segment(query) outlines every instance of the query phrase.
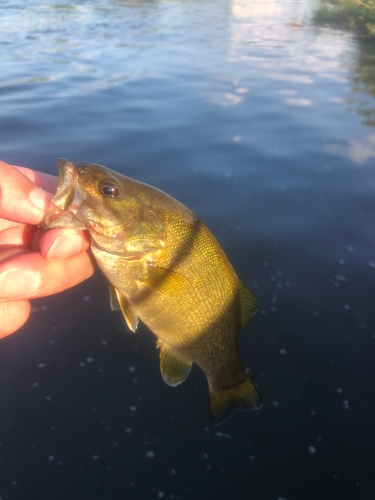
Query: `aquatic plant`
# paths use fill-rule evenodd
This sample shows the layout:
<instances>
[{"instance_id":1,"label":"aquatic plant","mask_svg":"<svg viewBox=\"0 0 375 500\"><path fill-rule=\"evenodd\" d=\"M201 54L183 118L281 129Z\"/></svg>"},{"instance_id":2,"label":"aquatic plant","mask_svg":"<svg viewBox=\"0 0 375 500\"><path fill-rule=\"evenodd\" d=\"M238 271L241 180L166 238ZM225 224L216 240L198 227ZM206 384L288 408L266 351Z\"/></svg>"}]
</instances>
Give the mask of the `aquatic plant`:
<instances>
[{"instance_id":1,"label":"aquatic plant","mask_svg":"<svg viewBox=\"0 0 375 500\"><path fill-rule=\"evenodd\" d=\"M317 7L314 13L315 21L321 24L329 23L334 25L352 29L362 35L373 37L375 38L375 0L319 0L320 4Z\"/></svg>"}]
</instances>

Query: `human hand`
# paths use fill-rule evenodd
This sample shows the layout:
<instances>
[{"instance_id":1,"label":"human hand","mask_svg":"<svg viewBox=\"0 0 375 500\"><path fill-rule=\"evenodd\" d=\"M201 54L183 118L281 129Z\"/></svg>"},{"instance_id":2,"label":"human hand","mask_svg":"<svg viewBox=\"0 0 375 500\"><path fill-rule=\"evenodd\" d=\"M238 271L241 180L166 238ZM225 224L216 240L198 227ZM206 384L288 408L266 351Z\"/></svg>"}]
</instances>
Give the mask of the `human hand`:
<instances>
[{"instance_id":1,"label":"human hand","mask_svg":"<svg viewBox=\"0 0 375 500\"><path fill-rule=\"evenodd\" d=\"M89 252L89 237L86 231L55 229L43 231L37 227L46 214L49 204L57 185L57 177L21 167L13 166L0 161L0 338L12 333L21 327L28 319L31 308L29 299L47 296L60 292L81 282L93 274L95 267L94 259Z\"/></svg>"}]
</instances>

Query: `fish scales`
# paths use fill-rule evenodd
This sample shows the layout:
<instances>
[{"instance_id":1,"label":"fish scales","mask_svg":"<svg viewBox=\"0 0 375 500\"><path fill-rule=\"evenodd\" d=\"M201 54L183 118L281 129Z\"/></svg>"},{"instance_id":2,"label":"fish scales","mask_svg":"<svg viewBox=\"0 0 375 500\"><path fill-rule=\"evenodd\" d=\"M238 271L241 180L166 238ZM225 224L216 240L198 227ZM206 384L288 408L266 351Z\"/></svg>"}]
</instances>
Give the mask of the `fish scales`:
<instances>
[{"instance_id":1,"label":"fish scales","mask_svg":"<svg viewBox=\"0 0 375 500\"><path fill-rule=\"evenodd\" d=\"M161 360L161 370L164 380L171 385L176 385L186 378L194 361L207 376L210 393L210 414L215 423L223 420L236 408L256 409L262 405L260 396L241 364L237 340L241 328L257 309L257 300L242 284L217 241L200 219L181 203L159 190L95 164L76 164L59 159L59 185L42 228L73 227L89 230L91 238L91 249L98 265L111 283L111 307L121 309L130 328L135 330L138 316L157 337Z\"/></svg>"}]
</instances>

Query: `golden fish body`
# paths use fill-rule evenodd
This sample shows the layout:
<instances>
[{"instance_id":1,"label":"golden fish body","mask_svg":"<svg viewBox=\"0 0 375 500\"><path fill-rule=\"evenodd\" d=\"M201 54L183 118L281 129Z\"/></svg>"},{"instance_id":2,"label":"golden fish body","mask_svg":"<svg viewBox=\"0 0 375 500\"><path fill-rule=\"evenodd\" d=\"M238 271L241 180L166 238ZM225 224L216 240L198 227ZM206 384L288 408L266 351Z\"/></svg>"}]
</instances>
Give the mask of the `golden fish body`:
<instances>
[{"instance_id":1,"label":"golden fish body","mask_svg":"<svg viewBox=\"0 0 375 500\"><path fill-rule=\"evenodd\" d=\"M181 203L159 190L95 164L75 164L59 159L59 186L43 224L43 228L72 227L89 230L91 238L91 249L98 264L110 282L111 305L113 309L120 308L130 329L135 331L139 317L157 337L160 350L162 376L169 385L176 385L186 379L193 362L201 368L207 377L210 393L210 416L216 422L223 420L236 408L260 408L261 398L240 362L237 339L241 328L257 310L257 299L243 286L217 241L200 219Z\"/></svg>"}]
</instances>

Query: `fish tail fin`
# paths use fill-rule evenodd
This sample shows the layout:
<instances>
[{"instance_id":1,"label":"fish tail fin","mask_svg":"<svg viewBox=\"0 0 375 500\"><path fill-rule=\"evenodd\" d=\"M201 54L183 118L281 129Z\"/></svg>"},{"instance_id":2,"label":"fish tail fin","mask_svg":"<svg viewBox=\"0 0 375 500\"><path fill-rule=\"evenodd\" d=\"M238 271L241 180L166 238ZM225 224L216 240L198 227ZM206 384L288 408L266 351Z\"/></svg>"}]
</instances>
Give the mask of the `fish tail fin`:
<instances>
[{"instance_id":1,"label":"fish tail fin","mask_svg":"<svg viewBox=\"0 0 375 500\"><path fill-rule=\"evenodd\" d=\"M262 407L262 400L260 395L255 386L248 377L245 380L234 387L228 389L220 390L214 389L210 387L210 417L215 423L219 423L228 418L234 409L257 409Z\"/></svg>"}]
</instances>

